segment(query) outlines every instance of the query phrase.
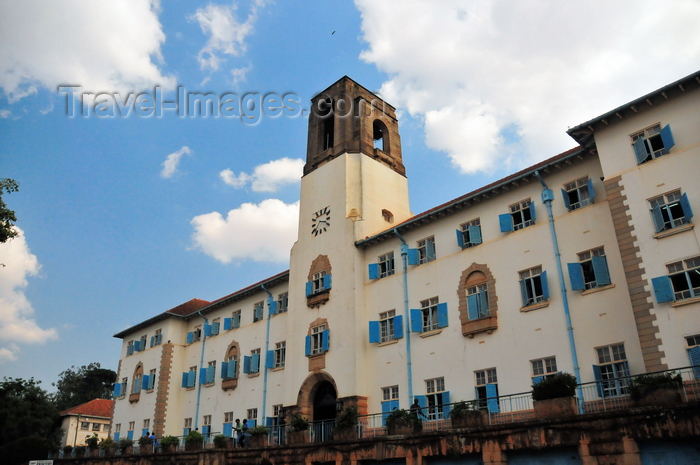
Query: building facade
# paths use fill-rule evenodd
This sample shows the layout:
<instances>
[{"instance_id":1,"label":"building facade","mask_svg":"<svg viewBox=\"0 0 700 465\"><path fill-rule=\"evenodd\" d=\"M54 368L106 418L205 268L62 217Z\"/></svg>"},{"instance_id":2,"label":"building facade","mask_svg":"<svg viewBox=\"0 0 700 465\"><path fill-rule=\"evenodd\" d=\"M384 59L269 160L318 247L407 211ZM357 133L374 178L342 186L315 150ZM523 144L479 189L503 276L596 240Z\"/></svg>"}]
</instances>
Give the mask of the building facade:
<instances>
[{"instance_id":1,"label":"building facade","mask_svg":"<svg viewBox=\"0 0 700 465\"><path fill-rule=\"evenodd\" d=\"M122 340L112 431L113 437L137 437L147 432L180 436L193 429L230 435L236 417L270 425L293 412L315 421L330 420L344 406L357 405L361 414L408 408L417 398L431 418L445 418L452 402L477 399L485 410L499 410L498 396L527 392L543 377L562 371L576 374L580 383L599 381L603 396L626 396L626 376L700 364L700 239L694 228L692 208L700 204L700 189L693 181L700 172L700 71L568 131L579 146L418 215L411 214L395 109L346 76L312 99L307 155L301 187L298 239L290 252L290 269L212 302L194 299L114 335Z\"/></svg>"},{"instance_id":2,"label":"building facade","mask_svg":"<svg viewBox=\"0 0 700 465\"><path fill-rule=\"evenodd\" d=\"M113 406L115 401L107 399L94 399L94 400L66 410L60 413L62 419L61 428L63 432L61 440L60 447L82 445L86 445L85 440L89 437L96 435L100 440L109 437Z\"/></svg>"}]
</instances>

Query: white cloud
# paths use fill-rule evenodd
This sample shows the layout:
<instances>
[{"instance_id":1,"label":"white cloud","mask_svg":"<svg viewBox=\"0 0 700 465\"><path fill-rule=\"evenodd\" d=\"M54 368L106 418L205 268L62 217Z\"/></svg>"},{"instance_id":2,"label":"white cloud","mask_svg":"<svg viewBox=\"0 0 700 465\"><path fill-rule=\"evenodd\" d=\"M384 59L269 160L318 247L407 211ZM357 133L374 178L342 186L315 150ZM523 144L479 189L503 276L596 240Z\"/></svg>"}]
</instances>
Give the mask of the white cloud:
<instances>
[{"instance_id":1,"label":"white cloud","mask_svg":"<svg viewBox=\"0 0 700 465\"><path fill-rule=\"evenodd\" d=\"M491 171L501 167L510 169L552 156L575 145L565 130L697 70L700 59L700 36L696 32L700 17L700 3L695 0L674 0L664 3L653 0L618 1L596 0L575 4L557 1L455 0L408 0L401 2L374 0L354 0L361 12L363 35L369 46L360 56L392 77L381 88L381 95L390 103L405 109L424 124L426 145L445 152L461 172Z\"/></svg>"},{"instance_id":2,"label":"white cloud","mask_svg":"<svg viewBox=\"0 0 700 465\"><path fill-rule=\"evenodd\" d=\"M16 228L19 234L13 239L5 243L0 244L0 290L0 340L4 344L0 348L0 362L16 360L20 351L19 344L42 344L58 337L56 329L41 329L33 317L34 309L24 293L28 283L28 276L36 276L41 268L36 256L31 253L27 245L23 232L20 228Z\"/></svg>"},{"instance_id":3,"label":"white cloud","mask_svg":"<svg viewBox=\"0 0 700 465\"><path fill-rule=\"evenodd\" d=\"M0 110L0 118L6 119L10 117L12 114L10 110L2 109L4 110Z\"/></svg>"},{"instance_id":4,"label":"white cloud","mask_svg":"<svg viewBox=\"0 0 700 465\"><path fill-rule=\"evenodd\" d=\"M230 6L210 4L205 7L197 9L196 13L190 16L190 20L196 20L205 35L209 37L208 41L198 54L198 59L201 69L218 70L220 65L225 59L224 55L239 56L246 51L246 37L252 32L257 13L257 8L263 2L255 2L251 8L250 14L244 22L238 22L235 13L238 7L234 4Z\"/></svg>"},{"instance_id":5,"label":"white cloud","mask_svg":"<svg viewBox=\"0 0 700 465\"><path fill-rule=\"evenodd\" d=\"M247 73L252 69L252 63L246 67L233 69L231 70L232 80L232 85L236 85L246 80Z\"/></svg>"},{"instance_id":6,"label":"white cloud","mask_svg":"<svg viewBox=\"0 0 700 465\"><path fill-rule=\"evenodd\" d=\"M250 181L252 190L256 192L275 192L284 185L289 184L298 183L303 175L303 171L304 161L300 159L292 159L285 157L255 167L252 176L242 172L237 176L230 169L226 169L219 173L221 178L225 183L238 189L243 187Z\"/></svg>"},{"instance_id":7,"label":"white cloud","mask_svg":"<svg viewBox=\"0 0 700 465\"><path fill-rule=\"evenodd\" d=\"M20 2L9 0L0 0L0 43L4 44L0 49L0 86L11 102L36 92L39 85L56 92L58 85L79 85L87 92L127 92L151 88L157 84L170 89L176 84L173 78L162 74L152 58L160 59L160 48L165 39L158 17L159 0L124 0L117 2L96 2L92 0L27 0Z\"/></svg>"},{"instance_id":8,"label":"white cloud","mask_svg":"<svg viewBox=\"0 0 700 465\"><path fill-rule=\"evenodd\" d=\"M266 199L259 204L245 203L236 209L229 211L225 219L218 211L194 217L191 223L195 229L192 239L195 246L222 263L247 260L262 262L271 262L288 263L290 250L297 237L299 203L287 204L277 199Z\"/></svg>"},{"instance_id":9,"label":"white cloud","mask_svg":"<svg viewBox=\"0 0 700 465\"><path fill-rule=\"evenodd\" d=\"M177 171L178 166L182 156L186 154L188 155L192 153L191 149L184 145L181 149L175 152L168 155L166 159L162 164L163 168L160 174L161 178L168 179L172 177Z\"/></svg>"}]
</instances>

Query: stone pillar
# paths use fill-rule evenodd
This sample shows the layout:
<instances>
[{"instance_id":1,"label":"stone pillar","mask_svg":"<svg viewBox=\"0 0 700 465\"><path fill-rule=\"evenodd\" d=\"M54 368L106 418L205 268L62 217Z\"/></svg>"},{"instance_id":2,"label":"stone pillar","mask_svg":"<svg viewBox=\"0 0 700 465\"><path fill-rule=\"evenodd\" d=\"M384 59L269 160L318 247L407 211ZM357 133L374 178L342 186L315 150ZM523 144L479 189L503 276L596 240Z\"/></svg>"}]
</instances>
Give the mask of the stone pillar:
<instances>
[{"instance_id":1,"label":"stone pillar","mask_svg":"<svg viewBox=\"0 0 700 465\"><path fill-rule=\"evenodd\" d=\"M638 445L636 441L632 438L625 436L622 440L624 452L622 456L622 465L642 465L641 457Z\"/></svg>"},{"instance_id":2,"label":"stone pillar","mask_svg":"<svg viewBox=\"0 0 700 465\"><path fill-rule=\"evenodd\" d=\"M582 435L579 443L578 450L582 465L599 465L596 457L591 455L589 446L590 440L586 435Z\"/></svg>"},{"instance_id":3,"label":"stone pillar","mask_svg":"<svg viewBox=\"0 0 700 465\"><path fill-rule=\"evenodd\" d=\"M507 465L507 461L506 454L502 450L499 443L495 441L487 441L483 444L482 451L482 458L484 465Z\"/></svg>"}]
</instances>

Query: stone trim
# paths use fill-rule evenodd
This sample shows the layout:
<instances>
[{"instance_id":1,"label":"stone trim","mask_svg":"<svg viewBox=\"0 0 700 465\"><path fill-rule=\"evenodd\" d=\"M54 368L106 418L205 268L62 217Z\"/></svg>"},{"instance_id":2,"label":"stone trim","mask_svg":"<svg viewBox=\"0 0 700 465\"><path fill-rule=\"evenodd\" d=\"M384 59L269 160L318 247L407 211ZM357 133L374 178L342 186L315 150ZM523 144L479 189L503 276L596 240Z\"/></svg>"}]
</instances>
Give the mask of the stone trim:
<instances>
[{"instance_id":1,"label":"stone trim","mask_svg":"<svg viewBox=\"0 0 700 465\"><path fill-rule=\"evenodd\" d=\"M317 389L318 384L322 382L327 381L331 383L335 389L337 394L339 391L336 383L332 376L324 372L317 372L309 375L302 384L299 390L296 408L292 408L293 413L298 413L307 418L312 418L313 408L313 397ZM288 410L285 407L285 412Z\"/></svg>"},{"instance_id":2,"label":"stone trim","mask_svg":"<svg viewBox=\"0 0 700 465\"><path fill-rule=\"evenodd\" d=\"M133 392L134 388L134 384L136 381L136 376L140 374L141 376L137 382L142 383L144 369L143 368L143 363L139 362L136 366L132 378L132 384L129 396L129 403L137 403L140 399L140 391L136 393Z\"/></svg>"},{"instance_id":3,"label":"stone trim","mask_svg":"<svg viewBox=\"0 0 700 465\"><path fill-rule=\"evenodd\" d=\"M472 263L460 276L457 290L459 305L458 307L463 336L472 338L476 334L483 332L490 334L498 327L497 322L498 305L497 304L498 298L496 294L495 279L486 264L482 264ZM468 319L467 298L467 281L470 275L475 272L482 272L486 277L486 283L488 288L490 316L473 320Z\"/></svg>"},{"instance_id":4,"label":"stone trim","mask_svg":"<svg viewBox=\"0 0 700 465\"><path fill-rule=\"evenodd\" d=\"M331 274L332 268L328 256L320 254L316 259L314 259L311 265L309 273L307 277L307 282L312 280L314 274L324 271L328 274ZM330 293L330 289L307 297L307 307L312 308L319 307L324 304L329 300Z\"/></svg>"},{"instance_id":5,"label":"stone trim","mask_svg":"<svg viewBox=\"0 0 700 465\"><path fill-rule=\"evenodd\" d=\"M232 379L228 379L222 380L221 387L223 391L236 389L238 382L239 374L241 369L240 364L241 363L237 363L235 377ZM227 360L231 356L238 356L238 361L240 362L241 358L240 351L240 346L238 342L234 340L228 346L225 353L224 359Z\"/></svg>"},{"instance_id":6,"label":"stone trim","mask_svg":"<svg viewBox=\"0 0 700 465\"><path fill-rule=\"evenodd\" d=\"M667 364L660 361L665 357L665 353L658 348L662 345L659 328L651 323L656 320L656 315L650 312L654 305L651 299L651 293L644 290L649 284L648 280L641 277L647 272L643 266L643 260L639 253L639 247L632 245L638 240L629 210L629 206L624 203L628 199L624 193L625 189L621 183L622 177L617 176L604 180L608 204L612 216L615 233L621 255L625 276L646 371L651 372L659 371L668 369Z\"/></svg>"},{"instance_id":7,"label":"stone trim","mask_svg":"<svg viewBox=\"0 0 700 465\"><path fill-rule=\"evenodd\" d=\"M169 342L161 345L161 357L158 375L158 381L156 387L156 398L154 414L153 430L153 434L158 437L162 437L164 433L167 413L167 405L169 397L169 390L172 373L173 352L174 344Z\"/></svg>"},{"instance_id":8,"label":"stone trim","mask_svg":"<svg viewBox=\"0 0 700 465\"><path fill-rule=\"evenodd\" d=\"M326 353L324 352L319 354L308 356L308 364L309 362L308 370L316 373L320 373L326 366L325 359ZM309 329L307 335L312 335L312 328L321 325L325 325L326 329L330 329L328 324L328 320L324 318L318 318L309 325Z\"/></svg>"}]
</instances>

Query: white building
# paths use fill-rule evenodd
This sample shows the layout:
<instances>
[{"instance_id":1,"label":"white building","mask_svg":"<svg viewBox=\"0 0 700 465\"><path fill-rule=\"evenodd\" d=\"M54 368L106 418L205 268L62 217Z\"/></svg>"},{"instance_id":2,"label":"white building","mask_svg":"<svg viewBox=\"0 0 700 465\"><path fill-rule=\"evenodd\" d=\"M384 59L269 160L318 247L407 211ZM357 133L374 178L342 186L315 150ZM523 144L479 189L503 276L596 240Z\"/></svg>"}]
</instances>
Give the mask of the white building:
<instances>
[{"instance_id":1,"label":"white building","mask_svg":"<svg viewBox=\"0 0 700 465\"><path fill-rule=\"evenodd\" d=\"M229 434L235 417L270 422L282 412L300 412L314 421L334 418L337 406L357 404L362 414L408 407L417 397L432 416L443 416L451 402L481 398L485 409L499 409L495 396L529 391L536 378L561 371L576 373L582 383L609 380L599 386L607 397L626 394L624 376L691 365L700 363L700 242L692 220L692 205L700 205L700 187L693 182L700 173L700 71L568 131L580 146L418 215L410 213L407 180L394 108L345 76L312 100L314 108L344 108L341 101L353 103L348 111L310 116L307 161L302 179L298 239L291 252L289 270L212 302L194 299L114 335L123 339L112 431L115 438L145 433L181 435L191 429Z\"/></svg>"},{"instance_id":2,"label":"white building","mask_svg":"<svg viewBox=\"0 0 700 465\"><path fill-rule=\"evenodd\" d=\"M95 399L91 401L66 410L59 413L62 418L61 428L63 432L61 440L60 447L82 445L86 444L85 440L89 437L96 435L101 440L109 436L114 401L107 399Z\"/></svg>"}]
</instances>

